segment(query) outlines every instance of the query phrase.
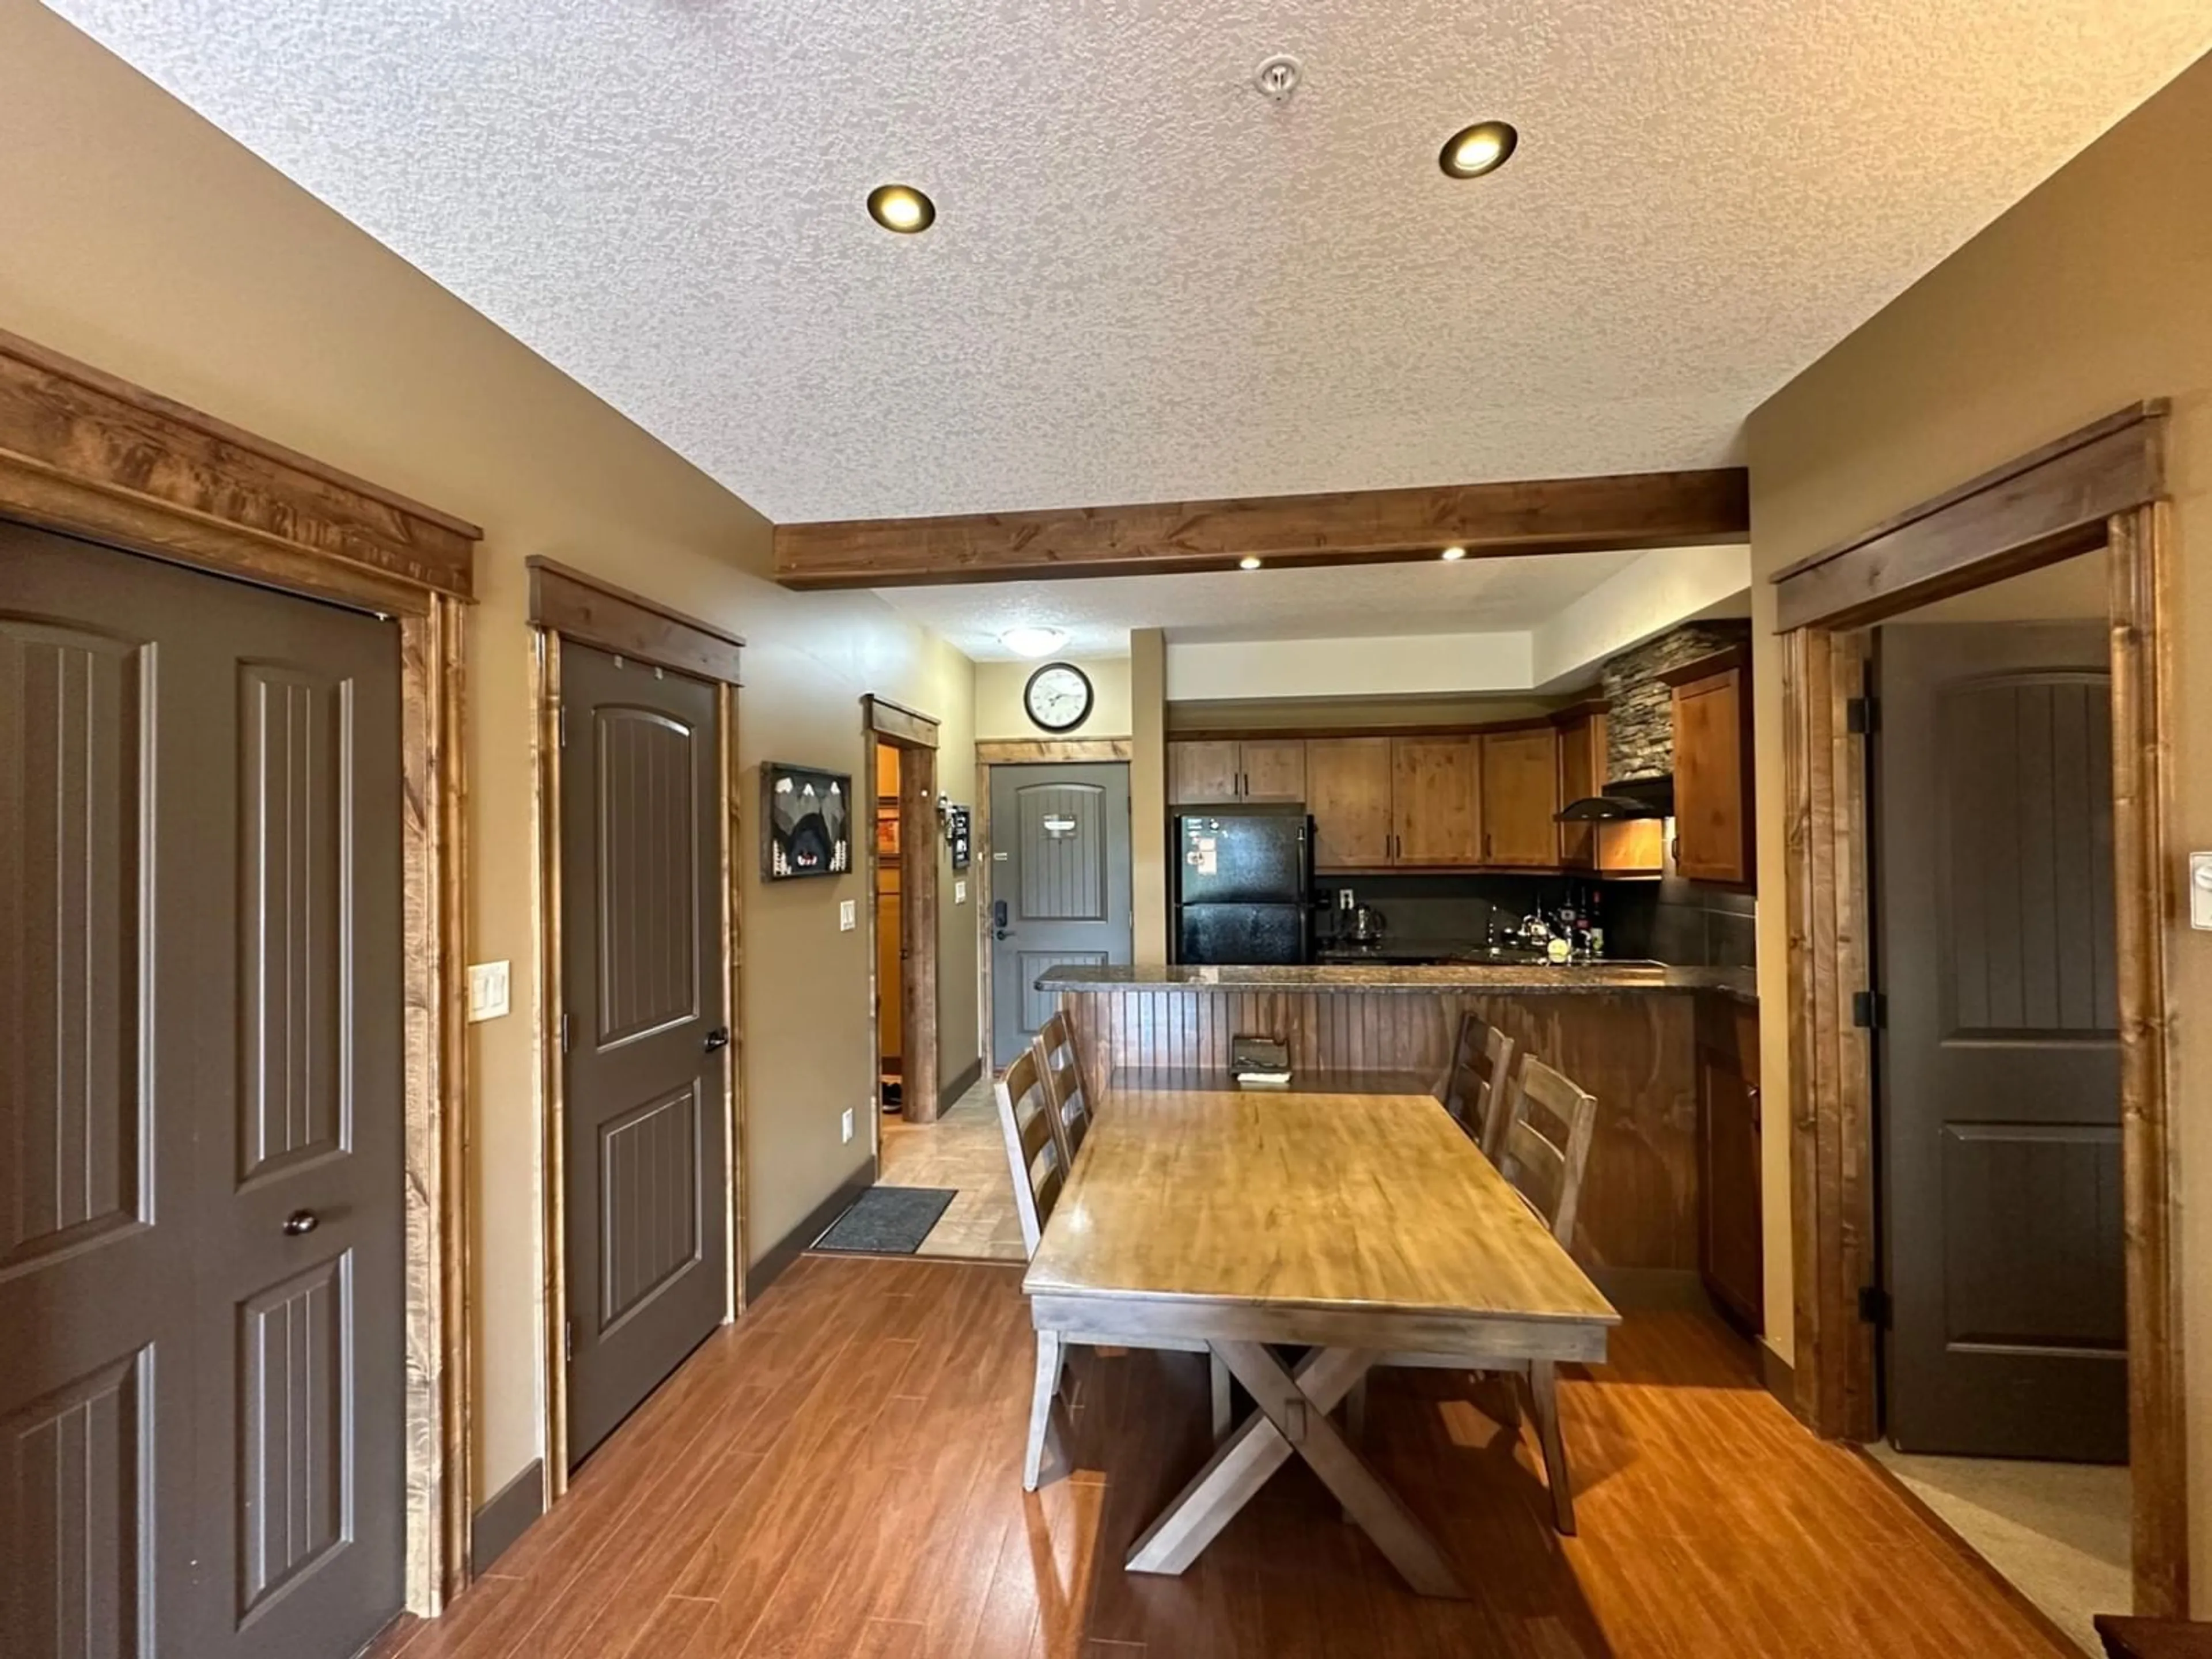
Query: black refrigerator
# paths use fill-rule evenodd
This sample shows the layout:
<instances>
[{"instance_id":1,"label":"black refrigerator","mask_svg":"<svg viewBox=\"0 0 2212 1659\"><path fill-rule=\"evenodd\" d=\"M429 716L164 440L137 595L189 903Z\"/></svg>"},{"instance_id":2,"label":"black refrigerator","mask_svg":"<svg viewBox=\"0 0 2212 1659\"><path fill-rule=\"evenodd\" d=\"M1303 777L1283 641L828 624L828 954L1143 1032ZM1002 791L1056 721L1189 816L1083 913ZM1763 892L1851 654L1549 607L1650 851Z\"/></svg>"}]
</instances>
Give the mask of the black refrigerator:
<instances>
[{"instance_id":1,"label":"black refrigerator","mask_svg":"<svg viewBox=\"0 0 2212 1659\"><path fill-rule=\"evenodd\" d=\"M1234 965L1299 964L1310 961L1310 821L1303 805L1247 806L1221 812L1184 810L1175 818L1176 961L1187 964Z\"/></svg>"}]
</instances>

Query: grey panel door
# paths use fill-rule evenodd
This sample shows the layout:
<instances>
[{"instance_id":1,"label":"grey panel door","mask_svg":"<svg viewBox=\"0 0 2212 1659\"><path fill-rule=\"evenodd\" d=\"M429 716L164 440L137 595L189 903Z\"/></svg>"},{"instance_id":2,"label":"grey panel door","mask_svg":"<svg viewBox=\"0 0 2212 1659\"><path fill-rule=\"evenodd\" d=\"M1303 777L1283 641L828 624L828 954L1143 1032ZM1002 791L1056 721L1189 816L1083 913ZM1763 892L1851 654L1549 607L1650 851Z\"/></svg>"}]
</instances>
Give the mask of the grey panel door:
<instances>
[{"instance_id":1,"label":"grey panel door","mask_svg":"<svg viewBox=\"0 0 2212 1659\"><path fill-rule=\"evenodd\" d=\"M404 1547L402 1082L398 629L376 619L40 533L0 525L0 1152L14 1176L0 1189L0 1652L76 1659L168 1652L205 1659L339 1659L359 1650L400 1607Z\"/></svg>"},{"instance_id":2,"label":"grey panel door","mask_svg":"<svg viewBox=\"0 0 2212 1659\"><path fill-rule=\"evenodd\" d=\"M2106 630L2094 624L1891 626L1879 636L1880 735L1875 746L1878 962L1888 1019L1876 1047L1883 1143L1886 1255L1894 1322L1886 1346L1890 1437L1910 1451L2119 1462L2127 1453L2110 707Z\"/></svg>"},{"instance_id":3,"label":"grey panel door","mask_svg":"<svg viewBox=\"0 0 2212 1659\"><path fill-rule=\"evenodd\" d=\"M720 969L720 737L715 691L706 683L563 641L562 657L564 749L562 791L565 1136L569 1461L580 1462L721 1322L726 1295L724 1179L726 1115L722 1048L730 1039Z\"/></svg>"},{"instance_id":4,"label":"grey panel door","mask_svg":"<svg viewBox=\"0 0 2212 1659\"><path fill-rule=\"evenodd\" d=\"M992 768L988 901L992 905L994 1065L1010 1065L1054 1007L1054 999L1033 987L1037 975L1057 964L1128 963L1132 947L1131 854L1127 765L1116 763L1054 765L1006 764Z\"/></svg>"}]
</instances>

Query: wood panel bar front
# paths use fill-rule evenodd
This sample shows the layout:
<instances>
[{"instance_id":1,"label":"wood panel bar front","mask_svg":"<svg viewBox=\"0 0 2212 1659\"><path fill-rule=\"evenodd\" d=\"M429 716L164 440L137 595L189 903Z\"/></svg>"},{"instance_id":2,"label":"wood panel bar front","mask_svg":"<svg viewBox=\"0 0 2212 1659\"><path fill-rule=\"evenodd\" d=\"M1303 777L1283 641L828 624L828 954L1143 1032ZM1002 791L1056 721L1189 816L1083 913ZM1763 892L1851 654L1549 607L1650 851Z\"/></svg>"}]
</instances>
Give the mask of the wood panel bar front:
<instances>
[{"instance_id":1,"label":"wood panel bar front","mask_svg":"<svg viewBox=\"0 0 2212 1659\"><path fill-rule=\"evenodd\" d=\"M1698 1265L1695 999L1718 992L1668 988L1521 995L1449 989L1378 991L1343 985L1279 988L1136 985L1059 991L1060 1004L1073 1024L1091 1097L1110 1104L1115 1073L1145 1067L1226 1073L1235 1036L1267 1036L1286 1044L1294 1073L1402 1072L1441 1079L1462 1011L1501 1027L1520 1048L1554 1066L1597 1097L1601 1107L1572 1253L1588 1267L1695 1271Z\"/></svg>"}]
</instances>

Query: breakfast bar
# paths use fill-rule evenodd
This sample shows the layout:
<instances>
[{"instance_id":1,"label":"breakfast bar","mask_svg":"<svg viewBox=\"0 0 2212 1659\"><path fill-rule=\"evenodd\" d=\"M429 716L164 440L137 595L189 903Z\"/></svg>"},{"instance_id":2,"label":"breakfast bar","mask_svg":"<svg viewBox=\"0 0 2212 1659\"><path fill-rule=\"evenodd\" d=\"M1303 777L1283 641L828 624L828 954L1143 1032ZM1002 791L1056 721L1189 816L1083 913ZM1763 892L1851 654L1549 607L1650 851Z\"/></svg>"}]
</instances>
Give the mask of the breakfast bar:
<instances>
[{"instance_id":1,"label":"breakfast bar","mask_svg":"<svg viewBox=\"0 0 2212 1659\"><path fill-rule=\"evenodd\" d=\"M1756 1012L1750 970L1593 962L1571 965L1064 966L1040 975L1037 988L1055 994L1074 1029L1092 1097L1110 1101L1119 1076L1169 1070L1226 1074L1233 1038L1261 1036L1284 1043L1295 1076L1394 1072L1439 1079L1446 1070L1461 1014L1469 1012L1574 1079L1600 1102L1573 1253L1590 1270L1711 1274L1712 1217L1700 1201L1701 1170L1712 1148L1700 1135L1701 1076L1712 1034L1748 1021ZM1726 1150L1736 1161L1757 1156L1755 1141Z\"/></svg>"}]
</instances>

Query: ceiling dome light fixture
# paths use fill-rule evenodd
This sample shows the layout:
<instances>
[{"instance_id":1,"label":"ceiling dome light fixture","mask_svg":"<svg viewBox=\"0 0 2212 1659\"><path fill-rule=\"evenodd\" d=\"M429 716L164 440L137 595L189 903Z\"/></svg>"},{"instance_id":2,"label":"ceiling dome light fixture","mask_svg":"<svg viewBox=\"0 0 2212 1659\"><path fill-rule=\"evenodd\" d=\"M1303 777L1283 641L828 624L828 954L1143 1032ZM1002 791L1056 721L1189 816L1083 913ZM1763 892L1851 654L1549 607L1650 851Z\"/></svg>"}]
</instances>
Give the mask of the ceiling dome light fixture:
<instances>
[{"instance_id":1,"label":"ceiling dome light fixture","mask_svg":"<svg viewBox=\"0 0 2212 1659\"><path fill-rule=\"evenodd\" d=\"M1261 568L1262 561L1255 556L1245 556L1238 562L1240 569L1249 571Z\"/></svg>"},{"instance_id":2,"label":"ceiling dome light fixture","mask_svg":"<svg viewBox=\"0 0 2212 1659\"><path fill-rule=\"evenodd\" d=\"M1041 658L1059 650L1066 641L1068 636L1063 630L1045 627L1024 626L1008 629L999 636L1000 644L1009 650L1024 658Z\"/></svg>"},{"instance_id":3,"label":"ceiling dome light fixture","mask_svg":"<svg viewBox=\"0 0 2212 1659\"><path fill-rule=\"evenodd\" d=\"M929 228L935 218L935 208L930 198L917 188L902 184L885 184L872 191L866 200L868 212L878 224L887 230L902 234L919 234Z\"/></svg>"},{"instance_id":4,"label":"ceiling dome light fixture","mask_svg":"<svg viewBox=\"0 0 2212 1659\"><path fill-rule=\"evenodd\" d=\"M1517 146L1517 131L1508 123L1487 119L1462 129L1446 142L1439 155L1439 166L1446 175L1458 179L1474 179L1494 171L1510 159Z\"/></svg>"},{"instance_id":5,"label":"ceiling dome light fixture","mask_svg":"<svg viewBox=\"0 0 2212 1659\"><path fill-rule=\"evenodd\" d=\"M1462 560L1467 556L1467 550L1465 547L1458 545L1447 546L1442 551L1440 556L1444 562L1455 562Z\"/></svg>"}]
</instances>

